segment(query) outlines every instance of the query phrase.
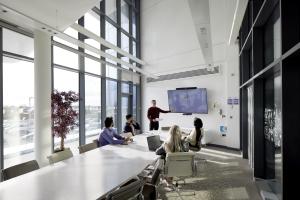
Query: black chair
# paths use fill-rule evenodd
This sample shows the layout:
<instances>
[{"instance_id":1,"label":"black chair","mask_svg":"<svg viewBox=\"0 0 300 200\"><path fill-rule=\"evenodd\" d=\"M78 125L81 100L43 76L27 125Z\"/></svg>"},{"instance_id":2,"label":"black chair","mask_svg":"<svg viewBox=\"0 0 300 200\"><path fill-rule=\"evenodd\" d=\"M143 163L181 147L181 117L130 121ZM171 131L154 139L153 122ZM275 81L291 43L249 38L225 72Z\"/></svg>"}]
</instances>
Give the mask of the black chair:
<instances>
[{"instance_id":1,"label":"black chair","mask_svg":"<svg viewBox=\"0 0 300 200\"><path fill-rule=\"evenodd\" d=\"M122 185L117 189L113 191L107 195L106 200L119 200L136 199L140 200L144 199L142 193L144 184L142 180L141 181L138 177L134 177L124 184Z\"/></svg>"},{"instance_id":2,"label":"black chair","mask_svg":"<svg viewBox=\"0 0 300 200\"><path fill-rule=\"evenodd\" d=\"M10 167L2 170L2 177L3 181L5 181L18 176L25 174L38 169L40 168L36 160L32 160L30 161L13 166Z\"/></svg>"},{"instance_id":3,"label":"black chair","mask_svg":"<svg viewBox=\"0 0 300 200\"><path fill-rule=\"evenodd\" d=\"M154 200L158 198L158 191L157 187L160 180L161 169L155 168L151 177L151 179L144 184L143 190L142 194L143 194L145 200Z\"/></svg>"}]
</instances>

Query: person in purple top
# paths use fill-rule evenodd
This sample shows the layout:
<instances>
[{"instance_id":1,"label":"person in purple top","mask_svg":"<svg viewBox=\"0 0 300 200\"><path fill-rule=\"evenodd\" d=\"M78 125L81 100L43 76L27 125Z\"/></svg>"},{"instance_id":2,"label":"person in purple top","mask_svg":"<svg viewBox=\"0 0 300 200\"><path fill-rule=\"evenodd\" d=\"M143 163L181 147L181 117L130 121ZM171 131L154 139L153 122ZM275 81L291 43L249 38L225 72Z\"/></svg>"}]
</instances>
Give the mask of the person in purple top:
<instances>
[{"instance_id":1,"label":"person in purple top","mask_svg":"<svg viewBox=\"0 0 300 200\"><path fill-rule=\"evenodd\" d=\"M98 138L99 144L100 146L104 146L110 144L128 144L128 142L129 138L126 138L121 136L117 133L113 127L113 118L111 117L107 117L104 122L105 124L105 128L103 128L103 129L99 135L99 140Z\"/></svg>"}]
</instances>

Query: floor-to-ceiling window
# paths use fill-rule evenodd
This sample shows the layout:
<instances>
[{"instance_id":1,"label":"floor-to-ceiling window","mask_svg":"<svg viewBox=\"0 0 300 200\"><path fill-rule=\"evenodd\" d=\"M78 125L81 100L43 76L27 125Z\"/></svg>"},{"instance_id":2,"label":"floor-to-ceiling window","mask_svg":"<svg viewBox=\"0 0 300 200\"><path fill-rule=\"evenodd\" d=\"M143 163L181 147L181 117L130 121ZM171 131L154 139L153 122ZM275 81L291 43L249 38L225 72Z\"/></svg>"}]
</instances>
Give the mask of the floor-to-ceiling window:
<instances>
[{"instance_id":1,"label":"floor-to-ceiling window","mask_svg":"<svg viewBox=\"0 0 300 200\"><path fill-rule=\"evenodd\" d=\"M275 77L271 76L265 80L264 89L264 123L265 155L265 173L267 179L275 179L279 182L281 182L281 174L282 170L281 165L281 141L282 136L281 123L281 83L280 76L276 75Z\"/></svg>"},{"instance_id":2,"label":"floor-to-ceiling window","mask_svg":"<svg viewBox=\"0 0 300 200\"><path fill-rule=\"evenodd\" d=\"M109 80L107 80L106 83L106 116L109 117L113 117L114 121L114 125L116 126L118 122L117 119L117 81Z\"/></svg>"},{"instance_id":3,"label":"floor-to-ceiling window","mask_svg":"<svg viewBox=\"0 0 300 200\"><path fill-rule=\"evenodd\" d=\"M54 79L54 89L58 90L60 92L66 92L73 91L77 94L79 90L78 87L78 73L76 72L66 70L57 68L54 68L54 75L53 73ZM65 143L65 147L69 147L74 153L78 152L77 148L79 145L79 129L80 128L76 127L66 136ZM55 137L54 140L54 149L59 148L60 146L60 138ZM74 109L78 112L79 111L78 102L72 105Z\"/></svg>"},{"instance_id":4,"label":"floor-to-ceiling window","mask_svg":"<svg viewBox=\"0 0 300 200\"><path fill-rule=\"evenodd\" d=\"M34 76L33 53L34 55L33 39L23 34L8 29L2 28L3 38L3 61L2 65L3 73L3 130L4 162L4 166L5 168L16 164L30 160L34 158L34 81Z\"/></svg>"},{"instance_id":5,"label":"floor-to-ceiling window","mask_svg":"<svg viewBox=\"0 0 300 200\"><path fill-rule=\"evenodd\" d=\"M89 75L85 75L85 131L86 143L89 143L98 138L98 136L101 130L101 79L98 77Z\"/></svg>"},{"instance_id":6,"label":"floor-to-ceiling window","mask_svg":"<svg viewBox=\"0 0 300 200\"><path fill-rule=\"evenodd\" d=\"M126 121L126 115L131 114L132 114L130 109L129 110L130 102L131 99L129 98L131 97L130 90L130 85L127 83L122 83L121 87L122 93L121 105L122 107L121 112L122 110L122 128L125 125Z\"/></svg>"},{"instance_id":7,"label":"floor-to-ceiling window","mask_svg":"<svg viewBox=\"0 0 300 200\"><path fill-rule=\"evenodd\" d=\"M125 65L116 61L120 59L135 66L140 67L137 63L113 49L104 46L94 39L80 33L69 26L64 33L87 44L99 49L113 56L109 58L105 58L90 50L79 48L76 44L63 40L57 36L53 36L52 44L53 50L52 61L53 73L52 86L59 91L74 91L80 94L80 102L73 105L80 115L78 122L81 126L77 126L67 136L64 147L70 147L74 154L78 153L78 145L91 142L97 138L103 126L103 119L107 116L114 117L116 127L123 127L126 114L132 114L137 117L139 112L137 108L140 98L136 88L139 87L139 75ZM3 89L3 102L0 106L3 110L3 119L0 123L3 128L3 141L1 141L0 147L3 152L4 156L0 155L0 164L4 163L3 167L8 167L34 158L34 52L33 33L27 32L14 26L4 25L0 29L2 33L2 61L1 65L3 73L1 78L4 82L0 84ZM139 0L102 0L99 5L90 10L75 23L82 26L91 32L103 38L112 44L133 55L139 57L140 42L139 37ZM54 148L58 147L59 138L54 138Z\"/></svg>"}]
</instances>

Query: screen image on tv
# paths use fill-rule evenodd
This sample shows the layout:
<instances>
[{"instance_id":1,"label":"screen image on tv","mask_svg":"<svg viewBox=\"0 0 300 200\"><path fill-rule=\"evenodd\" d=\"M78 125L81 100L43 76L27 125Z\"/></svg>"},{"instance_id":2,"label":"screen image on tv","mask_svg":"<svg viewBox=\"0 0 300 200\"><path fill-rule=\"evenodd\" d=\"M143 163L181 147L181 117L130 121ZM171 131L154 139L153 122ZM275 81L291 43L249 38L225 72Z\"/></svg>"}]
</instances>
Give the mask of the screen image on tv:
<instances>
[{"instance_id":1,"label":"screen image on tv","mask_svg":"<svg viewBox=\"0 0 300 200\"><path fill-rule=\"evenodd\" d=\"M206 88L200 88L196 89L168 90L168 98L169 108L171 112L178 113L193 113L208 114L207 96L207 92Z\"/></svg>"}]
</instances>

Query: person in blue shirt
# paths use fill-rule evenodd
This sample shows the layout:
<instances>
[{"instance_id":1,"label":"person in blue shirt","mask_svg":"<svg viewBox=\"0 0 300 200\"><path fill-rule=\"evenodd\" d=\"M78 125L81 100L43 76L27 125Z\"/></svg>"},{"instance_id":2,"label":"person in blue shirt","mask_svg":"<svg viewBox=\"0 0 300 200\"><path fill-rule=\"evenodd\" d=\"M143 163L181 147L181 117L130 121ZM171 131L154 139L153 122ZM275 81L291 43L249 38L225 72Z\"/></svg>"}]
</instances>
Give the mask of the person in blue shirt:
<instances>
[{"instance_id":1,"label":"person in blue shirt","mask_svg":"<svg viewBox=\"0 0 300 200\"><path fill-rule=\"evenodd\" d=\"M119 135L113 127L113 118L111 117L107 117L104 122L105 124L105 128L103 128L103 129L99 135L99 140L98 138L99 144L100 146L104 146L110 144L128 144L128 140L131 138L126 138Z\"/></svg>"}]
</instances>

